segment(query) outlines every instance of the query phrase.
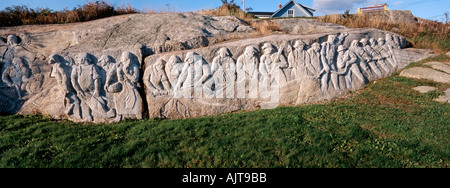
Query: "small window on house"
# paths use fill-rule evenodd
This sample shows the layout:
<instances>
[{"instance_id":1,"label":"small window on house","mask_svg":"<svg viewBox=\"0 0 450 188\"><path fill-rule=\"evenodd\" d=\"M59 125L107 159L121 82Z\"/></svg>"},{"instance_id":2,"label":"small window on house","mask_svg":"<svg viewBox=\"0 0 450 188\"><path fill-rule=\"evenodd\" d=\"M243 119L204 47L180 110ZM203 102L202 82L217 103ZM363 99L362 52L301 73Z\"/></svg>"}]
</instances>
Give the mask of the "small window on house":
<instances>
[{"instance_id":1,"label":"small window on house","mask_svg":"<svg viewBox=\"0 0 450 188\"><path fill-rule=\"evenodd\" d=\"M289 9L288 12L288 17L294 17L294 9Z\"/></svg>"}]
</instances>

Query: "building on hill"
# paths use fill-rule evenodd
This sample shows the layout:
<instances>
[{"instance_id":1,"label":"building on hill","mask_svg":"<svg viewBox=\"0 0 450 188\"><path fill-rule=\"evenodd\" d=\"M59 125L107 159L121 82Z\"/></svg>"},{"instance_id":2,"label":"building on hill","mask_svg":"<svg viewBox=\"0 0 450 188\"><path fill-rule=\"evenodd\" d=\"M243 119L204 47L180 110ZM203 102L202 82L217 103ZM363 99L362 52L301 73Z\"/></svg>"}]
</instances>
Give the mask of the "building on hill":
<instances>
[{"instance_id":1,"label":"building on hill","mask_svg":"<svg viewBox=\"0 0 450 188\"><path fill-rule=\"evenodd\" d=\"M293 0L291 0L288 2L283 6L280 4L277 11L275 12L260 12L252 11L248 12L259 18L267 18L288 17L313 17L313 14L316 10L310 7L301 4Z\"/></svg>"}]
</instances>

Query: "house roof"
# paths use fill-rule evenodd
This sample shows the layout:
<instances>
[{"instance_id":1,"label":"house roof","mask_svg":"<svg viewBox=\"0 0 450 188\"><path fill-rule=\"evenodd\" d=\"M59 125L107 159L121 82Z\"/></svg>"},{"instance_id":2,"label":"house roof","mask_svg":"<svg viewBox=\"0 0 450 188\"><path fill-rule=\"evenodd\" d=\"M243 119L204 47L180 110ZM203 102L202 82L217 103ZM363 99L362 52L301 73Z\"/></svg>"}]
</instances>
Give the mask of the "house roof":
<instances>
[{"instance_id":1,"label":"house roof","mask_svg":"<svg viewBox=\"0 0 450 188\"><path fill-rule=\"evenodd\" d=\"M315 12L313 11L317 11L316 10L310 7L300 4L293 0L290 0L290 1L286 3L283 7L276 11L271 17L275 16L277 14L287 6L291 3L295 3L293 4L298 7L301 10L307 15L312 16L310 17L314 16L312 15L306 10L304 9L310 9L308 10Z\"/></svg>"}]
</instances>

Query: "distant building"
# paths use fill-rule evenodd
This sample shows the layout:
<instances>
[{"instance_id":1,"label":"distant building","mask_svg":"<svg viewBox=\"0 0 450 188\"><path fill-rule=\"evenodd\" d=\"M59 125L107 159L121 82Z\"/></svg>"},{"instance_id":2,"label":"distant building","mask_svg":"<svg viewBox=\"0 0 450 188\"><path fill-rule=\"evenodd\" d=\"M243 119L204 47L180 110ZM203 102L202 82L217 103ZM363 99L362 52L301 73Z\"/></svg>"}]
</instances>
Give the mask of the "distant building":
<instances>
[{"instance_id":1,"label":"distant building","mask_svg":"<svg viewBox=\"0 0 450 188\"><path fill-rule=\"evenodd\" d=\"M277 11L275 12L259 12L253 11L247 12L254 15L259 18L267 18L288 17L313 17L313 12L317 11L316 10L307 6L300 4L293 0L290 0L288 3L283 6L280 4Z\"/></svg>"}]
</instances>

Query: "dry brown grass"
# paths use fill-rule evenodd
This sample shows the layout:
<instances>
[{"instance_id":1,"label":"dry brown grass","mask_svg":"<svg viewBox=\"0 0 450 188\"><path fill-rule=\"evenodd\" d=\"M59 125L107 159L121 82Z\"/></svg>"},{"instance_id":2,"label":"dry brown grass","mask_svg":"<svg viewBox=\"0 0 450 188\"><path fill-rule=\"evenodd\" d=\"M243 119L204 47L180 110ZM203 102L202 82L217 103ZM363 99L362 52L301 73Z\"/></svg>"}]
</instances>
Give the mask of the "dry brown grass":
<instances>
[{"instance_id":1,"label":"dry brown grass","mask_svg":"<svg viewBox=\"0 0 450 188\"><path fill-rule=\"evenodd\" d=\"M450 35L449 33L450 23L445 24L437 21L423 21L419 23L397 23L390 21L385 18L371 14L356 14L347 16L341 15L328 15L319 18L319 21L326 23L332 23L342 25L351 28L363 28L367 27L390 31L406 37L411 46L419 48L431 49L438 53L442 53L450 51Z\"/></svg>"},{"instance_id":2,"label":"dry brown grass","mask_svg":"<svg viewBox=\"0 0 450 188\"><path fill-rule=\"evenodd\" d=\"M270 20L251 20L249 23L249 25L258 31L259 33L263 35L267 35L271 34L275 32L283 32L283 30L279 24Z\"/></svg>"},{"instance_id":3,"label":"dry brown grass","mask_svg":"<svg viewBox=\"0 0 450 188\"><path fill-rule=\"evenodd\" d=\"M240 7L235 4L223 4L223 5L215 9L209 9L197 11L196 13L202 15L222 16L234 16L240 19L248 22L249 21L254 18L254 16L250 14L245 13L244 11L240 9Z\"/></svg>"},{"instance_id":4,"label":"dry brown grass","mask_svg":"<svg viewBox=\"0 0 450 188\"><path fill-rule=\"evenodd\" d=\"M24 5L20 6L14 6L5 8L5 10L0 11L0 27L17 26L21 25L44 24L56 24L71 23L88 21L96 19L119 15L136 13L139 12L131 6L126 6L116 7L102 0L103 1L92 1L71 10L54 11L48 8L42 9L31 9Z\"/></svg>"},{"instance_id":5,"label":"dry brown grass","mask_svg":"<svg viewBox=\"0 0 450 188\"><path fill-rule=\"evenodd\" d=\"M239 6L235 5L236 4L228 5L225 4L215 9L201 10L195 13L202 15L223 16L234 16L246 22L253 28L257 30L259 34L264 35L268 35L273 33L274 32L279 32L283 31L281 27L276 23L269 20L254 20L255 17L251 14L246 13L242 10L241 10Z\"/></svg>"}]
</instances>

